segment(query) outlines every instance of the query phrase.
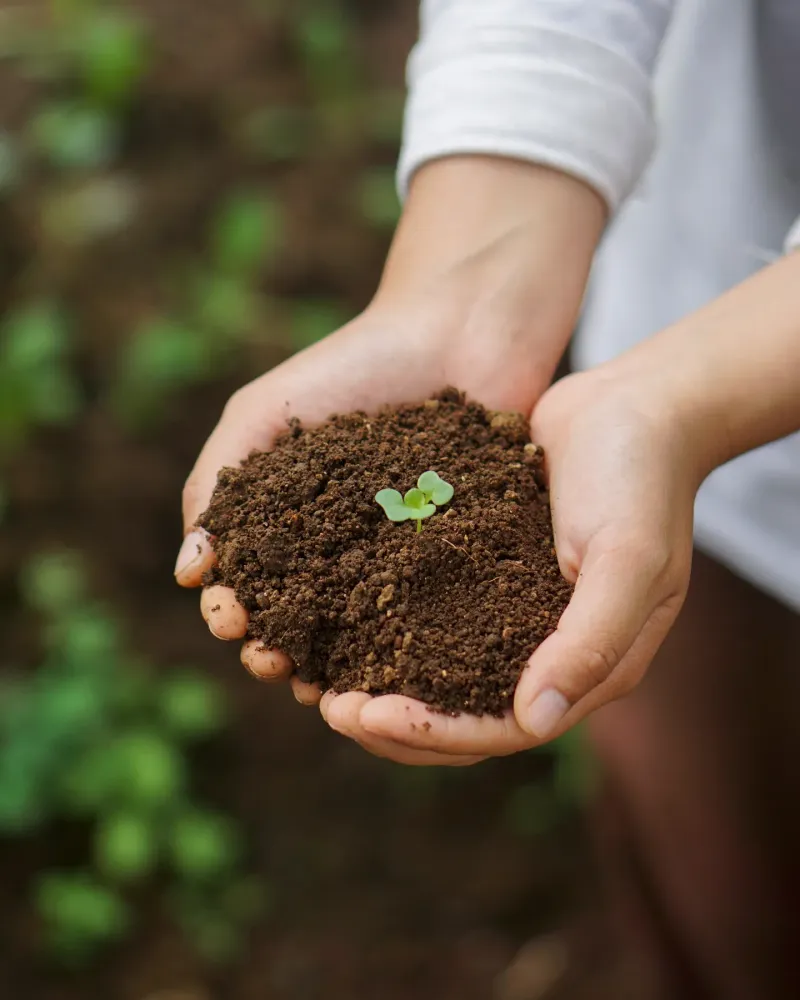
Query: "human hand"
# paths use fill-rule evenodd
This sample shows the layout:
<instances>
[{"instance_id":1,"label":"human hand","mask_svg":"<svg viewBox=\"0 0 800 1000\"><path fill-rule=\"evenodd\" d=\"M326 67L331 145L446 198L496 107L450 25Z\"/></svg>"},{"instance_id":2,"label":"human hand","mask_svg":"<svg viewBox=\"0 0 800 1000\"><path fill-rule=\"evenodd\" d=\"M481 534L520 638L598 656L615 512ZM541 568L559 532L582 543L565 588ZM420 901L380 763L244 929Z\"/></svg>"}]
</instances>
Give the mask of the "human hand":
<instances>
[{"instance_id":1,"label":"human hand","mask_svg":"<svg viewBox=\"0 0 800 1000\"><path fill-rule=\"evenodd\" d=\"M559 735L603 704L627 693L638 683L679 612L687 588L690 569L694 497L701 482L717 466L754 447L793 432L800 426L798 383L798 256L775 264L601 368L563 380L546 393L533 413L532 438L545 448L558 557L564 575L577 586L557 629L535 652L517 687L513 713L501 720L434 716L415 704L385 697L368 703L353 695L322 699L330 723L357 736L362 732L420 751L475 755L509 753Z\"/></svg>"},{"instance_id":2,"label":"human hand","mask_svg":"<svg viewBox=\"0 0 800 1000\"><path fill-rule=\"evenodd\" d=\"M439 753L441 762L468 763L483 757L510 754L556 737L608 701L625 695L638 683L676 617L685 596L691 563L693 500L703 473L693 454L692 432L648 380L615 365L564 379L546 392L533 413L531 437L545 449L558 558L564 576L577 587L556 631L535 651L517 687L513 709L501 719L465 715L455 718L430 713L424 705L396 695L374 698L358 693L324 695L320 706L329 724L368 746L373 740L391 741L378 747L397 760L403 753Z\"/></svg>"},{"instance_id":3,"label":"human hand","mask_svg":"<svg viewBox=\"0 0 800 1000\"><path fill-rule=\"evenodd\" d=\"M231 399L199 458L184 490L184 519L187 535L175 570L179 584L198 587L215 558L208 538L191 528L209 501L220 467L238 464L252 449L267 450L292 416L309 425L323 421L332 413L422 400L448 384L456 385L490 408L528 413L549 383L573 324L604 213L596 195L577 181L552 172L513 163L476 164L472 161L426 172L409 203L377 297L365 313L339 331L238 391ZM244 637L248 616L227 587L208 587L201 596L201 610L214 635L226 640ZM284 679L292 673L287 656L250 641L243 644L242 662L261 679ZM421 763L433 763L435 755L394 748L387 742L360 734L369 749ZM316 703L320 692L292 677L292 687L299 701ZM488 182L485 171L491 174L489 195L501 199L492 212L476 194L475 187ZM445 211L451 224L429 232L432 218ZM460 211L447 210L447 199L455 196ZM470 193L466 201L457 194L462 181ZM539 196L525 201L532 182Z\"/></svg>"}]
</instances>

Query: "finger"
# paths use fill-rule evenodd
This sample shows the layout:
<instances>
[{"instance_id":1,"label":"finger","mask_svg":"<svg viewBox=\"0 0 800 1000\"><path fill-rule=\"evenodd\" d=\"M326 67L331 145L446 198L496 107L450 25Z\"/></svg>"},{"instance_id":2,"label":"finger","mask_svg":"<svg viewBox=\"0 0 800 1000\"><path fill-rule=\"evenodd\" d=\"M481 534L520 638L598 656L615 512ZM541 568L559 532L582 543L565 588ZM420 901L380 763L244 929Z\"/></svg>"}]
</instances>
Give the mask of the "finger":
<instances>
[{"instance_id":1,"label":"finger","mask_svg":"<svg viewBox=\"0 0 800 1000\"><path fill-rule=\"evenodd\" d=\"M653 552L621 545L593 556L588 552L575 592L556 629L533 654L520 680L515 696L514 711L520 727L540 740L553 738L599 705L630 691L660 645L680 607L681 595L665 584L669 559L657 559ZM586 705L581 702L594 691L599 692Z\"/></svg>"},{"instance_id":2,"label":"finger","mask_svg":"<svg viewBox=\"0 0 800 1000\"><path fill-rule=\"evenodd\" d=\"M513 753L531 746L535 741L517 725L512 713L508 712L501 718L463 714L457 717L431 712L424 703L399 695L387 695L372 699L360 709L359 723L366 733L388 739L407 747L451 755L499 756Z\"/></svg>"},{"instance_id":3,"label":"finger","mask_svg":"<svg viewBox=\"0 0 800 1000\"><path fill-rule=\"evenodd\" d=\"M368 739L369 735L361 730L359 723L359 714L363 706L369 703L372 699L369 694L362 692L348 692L343 694L327 691L320 704L320 710L326 723L336 731L360 742L364 739Z\"/></svg>"},{"instance_id":4,"label":"finger","mask_svg":"<svg viewBox=\"0 0 800 1000\"><path fill-rule=\"evenodd\" d=\"M208 507L216 484L219 471L224 467L236 467L254 450L267 450L281 428L277 413L264 414L264 393L260 391L263 377L238 392L229 400L217 425L204 446L184 487L182 497L183 521L185 538L176 561L175 576L181 586L192 587L201 585L204 573L214 565L215 559L208 535L196 526L197 519Z\"/></svg>"},{"instance_id":5,"label":"finger","mask_svg":"<svg viewBox=\"0 0 800 1000\"><path fill-rule=\"evenodd\" d=\"M485 759L485 755L451 755L423 749L416 749L389 739L374 735L365 730L360 721L360 714L367 705L374 700L370 695L360 692L353 692L327 697L333 693L327 692L324 699L326 703L323 716L328 724L336 731L352 739L373 755L390 760L396 763L413 766L468 766Z\"/></svg>"},{"instance_id":6,"label":"finger","mask_svg":"<svg viewBox=\"0 0 800 1000\"><path fill-rule=\"evenodd\" d=\"M307 706L314 706L319 704L322 694L318 685L302 681L295 675L290 676L290 685L295 699L301 704Z\"/></svg>"},{"instance_id":7,"label":"finger","mask_svg":"<svg viewBox=\"0 0 800 1000\"><path fill-rule=\"evenodd\" d=\"M322 696L319 703L320 712L325 722L327 722L327 715L328 709L331 703L338 695L332 690L327 690Z\"/></svg>"},{"instance_id":8,"label":"finger","mask_svg":"<svg viewBox=\"0 0 800 1000\"><path fill-rule=\"evenodd\" d=\"M261 640L249 640L242 645L240 657L241 662L250 673L259 680L268 682L286 680L290 677L293 667L291 658L281 651L265 648Z\"/></svg>"},{"instance_id":9,"label":"finger","mask_svg":"<svg viewBox=\"0 0 800 1000\"><path fill-rule=\"evenodd\" d=\"M236 599L234 592L231 588L215 585L204 589L201 595L200 605L201 613L210 630L217 638L229 641L242 638L247 633L248 615L246 611Z\"/></svg>"},{"instance_id":10,"label":"finger","mask_svg":"<svg viewBox=\"0 0 800 1000\"><path fill-rule=\"evenodd\" d=\"M182 501L184 526L186 531L190 531L199 517L207 508L217 481L218 471L224 467L235 467L255 449L263 450L269 447L279 427L274 418L275 414L265 414L264 398L259 379L240 390L229 400L216 426L207 440L184 487Z\"/></svg>"},{"instance_id":11,"label":"finger","mask_svg":"<svg viewBox=\"0 0 800 1000\"><path fill-rule=\"evenodd\" d=\"M195 529L185 536L177 557L174 571L175 579L180 586L191 588L200 586L205 572L212 568L216 561L209 535L201 529Z\"/></svg>"}]
</instances>

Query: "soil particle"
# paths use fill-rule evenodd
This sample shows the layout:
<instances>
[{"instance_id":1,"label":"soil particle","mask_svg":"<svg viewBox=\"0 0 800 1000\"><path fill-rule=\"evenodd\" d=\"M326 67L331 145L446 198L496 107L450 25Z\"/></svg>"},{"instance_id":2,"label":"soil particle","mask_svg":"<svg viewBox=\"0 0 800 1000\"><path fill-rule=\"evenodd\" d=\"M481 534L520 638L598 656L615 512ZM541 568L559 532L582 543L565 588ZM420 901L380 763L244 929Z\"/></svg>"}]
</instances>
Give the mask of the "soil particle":
<instances>
[{"instance_id":1,"label":"soil particle","mask_svg":"<svg viewBox=\"0 0 800 1000\"><path fill-rule=\"evenodd\" d=\"M300 678L338 692L400 693L419 699L440 711L498 715L508 708L522 668L537 646L554 630L572 592L556 561L541 449L530 442L527 422L517 413L491 413L449 388L430 401L369 416L360 412L334 416L326 425L307 431L295 420L270 453L253 453L240 468L222 470L211 504L198 523L213 535L218 564L205 581L231 586L250 614L249 636L291 655ZM419 535L413 522L391 523L373 499L377 491L388 486L404 492L429 468L456 487L450 506L427 519Z\"/></svg>"}]
</instances>

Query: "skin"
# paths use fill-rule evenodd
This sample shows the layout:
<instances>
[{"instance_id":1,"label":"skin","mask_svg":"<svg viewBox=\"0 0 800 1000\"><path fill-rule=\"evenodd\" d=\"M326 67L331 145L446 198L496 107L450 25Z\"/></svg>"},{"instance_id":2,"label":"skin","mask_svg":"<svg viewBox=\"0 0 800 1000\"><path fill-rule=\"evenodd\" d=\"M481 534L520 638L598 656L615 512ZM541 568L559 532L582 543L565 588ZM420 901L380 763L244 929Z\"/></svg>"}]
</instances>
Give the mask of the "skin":
<instances>
[{"instance_id":1,"label":"skin","mask_svg":"<svg viewBox=\"0 0 800 1000\"><path fill-rule=\"evenodd\" d=\"M291 676L291 664L283 654L245 642L241 659L249 671L264 680L290 680L298 702L319 705L326 723L374 753L407 764L462 765L531 747L560 734L601 706L630 692L642 677L681 609L690 578L693 497L709 471L739 453L800 428L800 256L779 262L704 309L608 364L548 386L577 316L593 254L605 223L605 207L589 186L556 171L511 161L466 156L432 163L415 178L379 291L370 307L350 324L235 393L204 448L183 492L187 536L175 573L181 586L197 586L214 559L207 539L191 530L213 491L218 469L239 462L252 448L268 448L291 414L312 425L334 412L424 399L445 384L457 385L492 409L516 409L531 417L532 438L546 449L558 559L563 573L577 588L556 632L537 649L519 683L512 711L501 719L431 715L423 704L398 696L371 697L360 692L325 696ZM245 635L247 615L226 587L205 590L200 607L213 634L230 641Z\"/></svg>"}]
</instances>

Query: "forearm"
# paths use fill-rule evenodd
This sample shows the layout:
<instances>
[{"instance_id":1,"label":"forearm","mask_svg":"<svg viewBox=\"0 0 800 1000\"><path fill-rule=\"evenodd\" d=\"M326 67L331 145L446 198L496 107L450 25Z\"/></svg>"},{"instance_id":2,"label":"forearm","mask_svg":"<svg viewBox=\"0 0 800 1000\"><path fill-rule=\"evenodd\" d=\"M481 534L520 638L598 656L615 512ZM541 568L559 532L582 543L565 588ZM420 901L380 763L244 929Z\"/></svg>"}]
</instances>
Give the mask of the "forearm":
<instances>
[{"instance_id":1,"label":"forearm","mask_svg":"<svg viewBox=\"0 0 800 1000\"><path fill-rule=\"evenodd\" d=\"M431 309L445 311L454 326L483 325L488 333L500 323L526 324L532 331L547 331L555 357L563 352L580 307L592 259L607 217L604 202L587 184L558 171L509 159L475 156L441 158L425 166L415 174L375 301L378 306L392 308L414 298L428 300Z\"/></svg>"},{"instance_id":2,"label":"forearm","mask_svg":"<svg viewBox=\"0 0 800 1000\"><path fill-rule=\"evenodd\" d=\"M739 454L800 429L800 253L796 252L764 270L720 298L609 364L607 370L645 387L644 397L649 395L654 405L685 426L685 436L701 476Z\"/></svg>"}]
</instances>

